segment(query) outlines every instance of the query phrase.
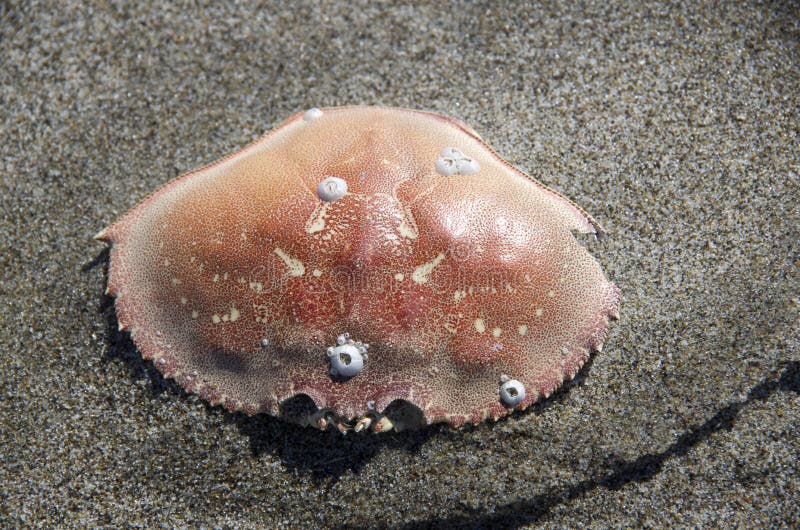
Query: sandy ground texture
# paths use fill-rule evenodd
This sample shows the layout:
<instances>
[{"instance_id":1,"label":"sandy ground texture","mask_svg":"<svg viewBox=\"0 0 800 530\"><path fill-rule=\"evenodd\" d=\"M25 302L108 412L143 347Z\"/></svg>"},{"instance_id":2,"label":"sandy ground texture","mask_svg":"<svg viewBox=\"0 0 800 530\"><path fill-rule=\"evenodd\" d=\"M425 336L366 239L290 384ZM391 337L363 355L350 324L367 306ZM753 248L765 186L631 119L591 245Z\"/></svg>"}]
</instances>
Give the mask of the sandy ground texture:
<instances>
[{"instance_id":1,"label":"sandy ground texture","mask_svg":"<svg viewBox=\"0 0 800 530\"><path fill-rule=\"evenodd\" d=\"M36 2L4 0L0 10L0 526L56 528L429 528L698 527L790 527L800 525L800 335L798 331L800 268L800 8L788 2L724 2L693 7L640 2L484 3L394 5L362 2L272 2L200 7L194 2ZM458 432L443 426L384 436L338 434L293 426L267 416L250 418L211 407L160 376L117 328L112 302L104 298L107 254L92 237L164 181L241 147L297 110L341 104L379 104L441 111L470 124L506 158L583 206L608 230L606 239L586 243L622 292L621 319L613 325L605 348L565 389L523 414Z\"/></svg>"}]
</instances>

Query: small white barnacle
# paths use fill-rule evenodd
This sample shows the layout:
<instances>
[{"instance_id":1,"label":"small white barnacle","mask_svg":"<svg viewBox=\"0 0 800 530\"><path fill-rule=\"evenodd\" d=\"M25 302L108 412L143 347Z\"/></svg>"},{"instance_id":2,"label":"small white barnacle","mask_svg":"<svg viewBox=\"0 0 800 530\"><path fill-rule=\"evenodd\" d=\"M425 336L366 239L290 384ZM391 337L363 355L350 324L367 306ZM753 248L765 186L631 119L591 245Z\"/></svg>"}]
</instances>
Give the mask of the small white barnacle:
<instances>
[{"instance_id":1,"label":"small white barnacle","mask_svg":"<svg viewBox=\"0 0 800 530\"><path fill-rule=\"evenodd\" d=\"M443 176L462 175L471 175L479 172L479 165L476 160L466 155L459 150L453 147L444 147L441 151L436 161L435 166L436 172Z\"/></svg>"},{"instance_id":2,"label":"small white barnacle","mask_svg":"<svg viewBox=\"0 0 800 530\"><path fill-rule=\"evenodd\" d=\"M452 159L440 157L436 160L435 167L436 171L441 175L445 176L449 176L454 175L457 171L457 167L455 161Z\"/></svg>"},{"instance_id":3,"label":"small white barnacle","mask_svg":"<svg viewBox=\"0 0 800 530\"><path fill-rule=\"evenodd\" d=\"M456 161L456 166L459 174L464 175L470 175L474 174L478 172L480 168L478 163L475 159L464 157L461 159Z\"/></svg>"},{"instance_id":4,"label":"small white barnacle","mask_svg":"<svg viewBox=\"0 0 800 530\"><path fill-rule=\"evenodd\" d=\"M318 185L317 190L318 197L323 201L328 202L333 202L343 197L347 192L347 185L346 181L338 177L332 176L328 176L321 181Z\"/></svg>"},{"instance_id":5,"label":"small white barnacle","mask_svg":"<svg viewBox=\"0 0 800 530\"><path fill-rule=\"evenodd\" d=\"M330 373L334 376L346 378L353 377L362 371L364 364L363 356L355 346L347 344L329 349L328 354L331 364Z\"/></svg>"},{"instance_id":6,"label":"small white barnacle","mask_svg":"<svg viewBox=\"0 0 800 530\"><path fill-rule=\"evenodd\" d=\"M323 115L323 112L318 108L314 107L306 111L303 116L303 121L309 122L317 119Z\"/></svg>"},{"instance_id":7,"label":"small white barnacle","mask_svg":"<svg viewBox=\"0 0 800 530\"><path fill-rule=\"evenodd\" d=\"M504 405L510 408L514 408L525 399L526 395L525 387L520 381L513 379L506 375L501 375L500 381L501 383L499 392L500 398Z\"/></svg>"},{"instance_id":8,"label":"small white barnacle","mask_svg":"<svg viewBox=\"0 0 800 530\"><path fill-rule=\"evenodd\" d=\"M335 377L342 378L350 378L360 373L363 369L368 357L367 352L369 345L354 341L346 333L339 336L336 341L338 345L327 348L327 354L330 361L330 374Z\"/></svg>"},{"instance_id":9,"label":"small white barnacle","mask_svg":"<svg viewBox=\"0 0 800 530\"><path fill-rule=\"evenodd\" d=\"M267 338L263 338L260 343L261 347L261 348L266 349L269 345L269 341Z\"/></svg>"},{"instance_id":10,"label":"small white barnacle","mask_svg":"<svg viewBox=\"0 0 800 530\"><path fill-rule=\"evenodd\" d=\"M458 171L457 162L462 156L461 152L452 147L444 147L441 151L435 163L435 169L440 175L449 176L456 174Z\"/></svg>"}]
</instances>

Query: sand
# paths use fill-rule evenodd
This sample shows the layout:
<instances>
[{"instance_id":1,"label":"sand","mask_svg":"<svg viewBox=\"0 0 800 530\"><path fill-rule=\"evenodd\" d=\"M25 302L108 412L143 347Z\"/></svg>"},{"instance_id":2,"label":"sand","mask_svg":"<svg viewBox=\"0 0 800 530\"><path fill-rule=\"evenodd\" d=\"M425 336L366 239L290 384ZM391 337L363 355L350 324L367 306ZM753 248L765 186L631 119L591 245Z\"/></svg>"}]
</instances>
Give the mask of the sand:
<instances>
[{"instance_id":1,"label":"sand","mask_svg":"<svg viewBox=\"0 0 800 530\"><path fill-rule=\"evenodd\" d=\"M553 3L532 7L517 3L397 6L364 2L252 3L201 8L167 2L26 2L0 1L0 525L6 528L351 528L788 527L800 525L800 189L800 7L789 2L664 5L637 2ZM129 337L116 331L112 302L104 298L106 254L92 236L168 179L239 148L299 109L342 104L381 104L439 111L469 123L507 159L584 207L606 228L607 238L585 242L622 291L621 318L612 328L605 347L565 389L523 414L463 431L437 426L411 433L342 436L286 424L270 417L229 414L185 393L142 360Z\"/></svg>"}]
</instances>

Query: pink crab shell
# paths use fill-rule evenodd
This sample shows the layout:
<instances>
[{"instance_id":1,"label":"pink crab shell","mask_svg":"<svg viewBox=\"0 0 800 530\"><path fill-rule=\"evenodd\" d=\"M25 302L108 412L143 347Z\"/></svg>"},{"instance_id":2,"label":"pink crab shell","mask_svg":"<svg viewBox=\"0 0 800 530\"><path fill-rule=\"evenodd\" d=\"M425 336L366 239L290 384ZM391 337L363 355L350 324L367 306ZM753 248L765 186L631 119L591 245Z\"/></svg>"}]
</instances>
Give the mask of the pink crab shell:
<instances>
[{"instance_id":1,"label":"pink crab shell","mask_svg":"<svg viewBox=\"0 0 800 530\"><path fill-rule=\"evenodd\" d=\"M448 422L456 427L506 415L513 409L497 396L503 374L524 384L527 396L515 407L522 410L575 375L593 350L600 350L610 318L617 317L618 290L571 232L599 233L599 225L575 204L504 161L470 127L440 115L413 110L365 107L315 109L297 114L246 148L164 185L96 237L111 244L108 293L115 296L119 328L128 330L143 356L186 389L233 411L279 413L281 402L303 393L340 422L379 413L395 400L406 400L420 409L426 422ZM348 379L332 377L327 351L344 334L370 347L363 371ZM438 167L450 146L477 164L461 173L443 174ZM345 180L348 190L338 200L322 201L316 187L330 175Z\"/></svg>"}]
</instances>

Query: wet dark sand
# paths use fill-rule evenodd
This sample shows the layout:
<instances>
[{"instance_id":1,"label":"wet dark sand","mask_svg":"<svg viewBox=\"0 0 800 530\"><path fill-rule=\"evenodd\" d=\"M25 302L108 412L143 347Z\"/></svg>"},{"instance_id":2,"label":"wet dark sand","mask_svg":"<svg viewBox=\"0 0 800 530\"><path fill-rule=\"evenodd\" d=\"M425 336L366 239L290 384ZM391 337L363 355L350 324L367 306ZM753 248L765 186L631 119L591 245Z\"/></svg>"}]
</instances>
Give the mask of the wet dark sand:
<instances>
[{"instance_id":1,"label":"wet dark sand","mask_svg":"<svg viewBox=\"0 0 800 530\"><path fill-rule=\"evenodd\" d=\"M800 335L797 328L800 291L800 9L790 3L731 3L711 8L641 6L640 2L537 7L381 7L335 2L319 7L233 7L199 10L154 2L149 7L87 8L76 2L0 2L0 484L0 527L266 528L357 527L671 527L787 527L800 525ZM621 320L613 325L605 349L562 391L524 414L457 433L442 426L380 437L316 432L266 417L250 418L206 406L141 361L128 336L116 332L113 308L105 298L104 253L91 237L164 181L242 146L298 109L339 104L379 104L435 110L466 121L509 160L580 204L605 226L608 237L587 244L622 291Z\"/></svg>"}]
</instances>

